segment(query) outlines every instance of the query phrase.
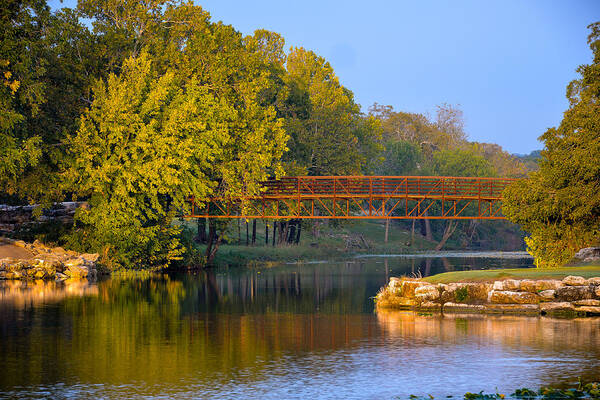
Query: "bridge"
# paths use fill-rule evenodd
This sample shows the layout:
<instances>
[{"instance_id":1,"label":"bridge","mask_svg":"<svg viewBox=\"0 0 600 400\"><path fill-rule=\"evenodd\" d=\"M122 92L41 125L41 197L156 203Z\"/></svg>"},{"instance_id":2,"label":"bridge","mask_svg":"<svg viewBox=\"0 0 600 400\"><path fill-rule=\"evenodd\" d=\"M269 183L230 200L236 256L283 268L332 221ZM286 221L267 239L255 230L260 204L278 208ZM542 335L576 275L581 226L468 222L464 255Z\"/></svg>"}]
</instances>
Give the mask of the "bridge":
<instances>
[{"instance_id":1,"label":"bridge","mask_svg":"<svg viewBox=\"0 0 600 400\"><path fill-rule=\"evenodd\" d=\"M292 219L471 219L487 220L505 219L501 212L502 191L516 179L500 178L419 176L298 176L265 181L261 195L232 197L214 197L207 199L190 198L192 212L184 217L199 218Z\"/></svg>"}]
</instances>

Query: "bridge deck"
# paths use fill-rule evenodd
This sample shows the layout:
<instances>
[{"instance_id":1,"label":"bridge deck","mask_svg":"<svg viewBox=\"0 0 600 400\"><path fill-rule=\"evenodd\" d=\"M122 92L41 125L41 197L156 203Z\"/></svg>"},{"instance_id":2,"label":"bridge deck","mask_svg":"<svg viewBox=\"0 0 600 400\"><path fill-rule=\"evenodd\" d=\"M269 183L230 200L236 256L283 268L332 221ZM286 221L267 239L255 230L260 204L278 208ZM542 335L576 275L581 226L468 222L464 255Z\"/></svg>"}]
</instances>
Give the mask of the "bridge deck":
<instances>
[{"instance_id":1,"label":"bridge deck","mask_svg":"<svg viewBox=\"0 0 600 400\"><path fill-rule=\"evenodd\" d=\"M301 176L263 182L264 191L259 196L243 196L230 198L216 197L203 200L191 198L192 210L186 217L283 219L287 218L316 219L332 218L337 219L504 219L501 210L502 191L515 179L501 178L394 176L319 176L315 177Z\"/></svg>"}]
</instances>

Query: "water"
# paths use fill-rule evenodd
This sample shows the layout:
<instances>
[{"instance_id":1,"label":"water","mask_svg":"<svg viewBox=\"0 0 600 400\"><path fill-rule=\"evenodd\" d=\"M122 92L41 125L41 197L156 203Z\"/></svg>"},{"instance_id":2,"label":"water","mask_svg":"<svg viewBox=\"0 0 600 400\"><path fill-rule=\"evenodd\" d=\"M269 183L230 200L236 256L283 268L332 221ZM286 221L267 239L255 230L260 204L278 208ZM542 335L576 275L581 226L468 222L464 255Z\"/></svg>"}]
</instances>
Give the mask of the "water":
<instances>
[{"instance_id":1,"label":"water","mask_svg":"<svg viewBox=\"0 0 600 400\"><path fill-rule=\"evenodd\" d=\"M600 377L600 319L559 320L551 318L417 315L409 312L374 312L371 298L390 276L413 273L422 275L446 270L495 266L525 266L532 260L509 258L424 258L388 257L382 258L353 259L347 262L223 269L195 275L159 275L133 278L117 277L91 285L83 283L74 285L4 283L0 289L0 397L15 398L308 398L383 399L431 394L439 398L476 391L509 393L519 387L574 384L579 376L589 380Z\"/></svg>"}]
</instances>

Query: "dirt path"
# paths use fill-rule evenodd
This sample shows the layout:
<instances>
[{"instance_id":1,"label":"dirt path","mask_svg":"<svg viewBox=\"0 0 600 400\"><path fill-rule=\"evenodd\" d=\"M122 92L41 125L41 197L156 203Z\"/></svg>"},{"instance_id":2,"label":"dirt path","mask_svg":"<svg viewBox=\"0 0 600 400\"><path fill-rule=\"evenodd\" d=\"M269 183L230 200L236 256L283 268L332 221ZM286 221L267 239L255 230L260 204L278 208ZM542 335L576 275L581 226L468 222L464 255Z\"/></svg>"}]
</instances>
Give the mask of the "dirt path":
<instances>
[{"instance_id":1,"label":"dirt path","mask_svg":"<svg viewBox=\"0 0 600 400\"><path fill-rule=\"evenodd\" d=\"M19 259L29 259L33 257L33 254L29 251L23 248L9 244L0 243L0 259L9 257Z\"/></svg>"}]
</instances>

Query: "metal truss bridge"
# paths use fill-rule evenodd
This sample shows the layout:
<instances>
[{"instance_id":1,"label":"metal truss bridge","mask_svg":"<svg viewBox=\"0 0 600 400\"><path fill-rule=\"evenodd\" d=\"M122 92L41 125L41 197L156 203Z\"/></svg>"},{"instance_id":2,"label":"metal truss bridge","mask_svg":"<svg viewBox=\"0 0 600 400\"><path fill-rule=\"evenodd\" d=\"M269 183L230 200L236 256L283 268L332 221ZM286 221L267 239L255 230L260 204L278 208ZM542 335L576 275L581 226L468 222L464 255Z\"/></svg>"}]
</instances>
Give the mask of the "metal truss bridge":
<instances>
[{"instance_id":1,"label":"metal truss bridge","mask_svg":"<svg viewBox=\"0 0 600 400\"><path fill-rule=\"evenodd\" d=\"M259 196L217 197L206 199L191 198L191 213L185 217L264 219L462 219L478 219L482 220L505 219L501 212L502 191L516 179L498 178L411 176L297 176L262 182L263 191Z\"/></svg>"}]
</instances>

